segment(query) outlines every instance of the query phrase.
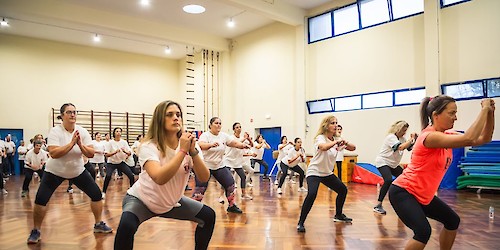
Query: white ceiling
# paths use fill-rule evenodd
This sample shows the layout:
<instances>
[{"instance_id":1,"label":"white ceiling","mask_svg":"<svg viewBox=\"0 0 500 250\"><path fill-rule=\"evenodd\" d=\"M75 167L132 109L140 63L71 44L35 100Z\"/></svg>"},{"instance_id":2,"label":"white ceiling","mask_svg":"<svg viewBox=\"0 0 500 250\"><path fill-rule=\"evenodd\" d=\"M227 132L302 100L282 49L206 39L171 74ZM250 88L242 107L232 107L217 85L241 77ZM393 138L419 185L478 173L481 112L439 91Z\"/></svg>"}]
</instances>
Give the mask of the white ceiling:
<instances>
[{"instance_id":1,"label":"white ceiling","mask_svg":"<svg viewBox=\"0 0 500 250\"><path fill-rule=\"evenodd\" d=\"M95 46L141 54L178 59L184 57L187 45L189 51L193 48L203 48L217 50L226 50L228 46L228 40L275 22L280 22L292 25L302 24L308 10L331 2L334 0L150 0L150 6L146 7L139 5L140 0L0 0L0 17L5 17L9 22L9 27L0 27L0 33L5 33L58 41L89 46ZM181 9L184 5L194 3L202 5L207 9L203 14L187 14ZM102 39L100 43L94 43L91 38L95 33L102 34ZM227 27L226 23L231 16L237 25L233 28ZM169 56L163 52L166 46L172 47L172 52Z\"/></svg>"}]
</instances>

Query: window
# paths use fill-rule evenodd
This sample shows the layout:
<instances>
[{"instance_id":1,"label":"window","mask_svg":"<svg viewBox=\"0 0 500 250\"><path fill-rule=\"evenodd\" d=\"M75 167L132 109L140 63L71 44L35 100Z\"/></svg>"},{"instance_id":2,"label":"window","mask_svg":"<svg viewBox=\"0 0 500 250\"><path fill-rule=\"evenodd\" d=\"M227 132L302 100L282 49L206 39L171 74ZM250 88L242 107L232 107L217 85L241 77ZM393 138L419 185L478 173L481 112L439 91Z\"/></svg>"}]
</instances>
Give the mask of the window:
<instances>
[{"instance_id":1,"label":"window","mask_svg":"<svg viewBox=\"0 0 500 250\"><path fill-rule=\"evenodd\" d=\"M425 89L421 87L421 89L399 91L395 92L395 99L394 104L397 105L418 104L419 104L426 95Z\"/></svg>"},{"instance_id":2,"label":"window","mask_svg":"<svg viewBox=\"0 0 500 250\"><path fill-rule=\"evenodd\" d=\"M483 82L481 81L477 81L473 82L467 82L459 84L443 85L442 86L442 90L443 94L450 96L456 99L465 99L478 97L482 97L484 96L483 87Z\"/></svg>"},{"instance_id":3,"label":"window","mask_svg":"<svg viewBox=\"0 0 500 250\"><path fill-rule=\"evenodd\" d=\"M379 93L373 94L366 94L362 95L362 103L363 109L370 108L384 107L388 107L393 105L393 95L392 91L390 92Z\"/></svg>"},{"instance_id":4,"label":"window","mask_svg":"<svg viewBox=\"0 0 500 250\"><path fill-rule=\"evenodd\" d=\"M333 110L332 103L329 98L326 100L322 100L307 102L309 113L315 113L328 112L332 112Z\"/></svg>"},{"instance_id":5,"label":"window","mask_svg":"<svg viewBox=\"0 0 500 250\"><path fill-rule=\"evenodd\" d=\"M335 111L341 111L350 110L361 109L361 97L359 94L358 96L354 96L337 98L334 99L335 109Z\"/></svg>"},{"instance_id":6,"label":"window","mask_svg":"<svg viewBox=\"0 0 500 250\"><path fill-rule=\"evenodd\" d=\"M453 5L464 2L471 1L469 0L441 0L441 8Z\"/></svg>"},{"instance_id":7,"label":"window","mask_svg":"<svg viewBox=\"0 0 500 250\"><path fill-rule=\"evenodd\" d=\"M424 12L424 0L392 0L392 9L393 19L397 19L401 18L415 14Z\"/></svg>"},{"instance_id":8,"label":"window","mask_svg":"<svg viewBox=\"0 0 500 250\"><path fill-rule=\"evenodd\" d=\"M309 19L309 43L313 42L327 38L332 37L332 19L331 12L326 13Z\"/></svg>"},{"instance_id":9,"label":"window","mask_svg":"<svg viewBox=\"0 0 500 250\"><path fill-rule=\"evenodd\" d=\"M361 23L363 28L366 27L390 21L389 13L389 9L387 0L365 0L360 2Z\"/></svg>"},{"instance_id":10,"label":"window","mask_svg":"<svg viewBox=\"0 0 500 250\"><path fill-rule=\"evenodd\" d=\"M359 29L359 17L358 8L357 4L353 4L342 8L338 9L333 12L334 24L334 35L344 34L345 33Z\"/></svg>"},{"instance_id":11,"label":"window","mask_svg":"<svg viewBox=\"0 0 500 250\"><path fill-rule=\"evenodd\" d=\"M500 78L496 78L498 79L494 79L486 80L487 96L488 97L500 97Z\"/></svg>"}]
</instances>

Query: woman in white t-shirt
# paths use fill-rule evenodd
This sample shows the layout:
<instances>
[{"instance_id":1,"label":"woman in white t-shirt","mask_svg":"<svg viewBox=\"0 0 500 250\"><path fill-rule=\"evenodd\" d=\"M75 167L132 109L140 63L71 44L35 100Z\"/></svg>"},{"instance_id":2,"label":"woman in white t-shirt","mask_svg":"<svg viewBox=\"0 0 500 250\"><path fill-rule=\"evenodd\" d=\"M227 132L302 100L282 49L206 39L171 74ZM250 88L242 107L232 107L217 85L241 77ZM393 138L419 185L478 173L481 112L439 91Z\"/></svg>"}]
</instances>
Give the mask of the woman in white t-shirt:
<instances>
[{"instance_id":1,"label":"woman in white t-shirt","mask_svg":"<svg viewBox=\"0 0 500 250\"><path fill-rule=\"evenodd\" d=\"M92 148L90 135L86 129L76 124L77 111L74 105L70 103L65 103L60 109L60 114L57 118L62 120L61 124L57 125L50 130L47 144L50 157L47 161L45 171L36 195L34 209L33 213L34 227L28 239L28 244L34 244L39 242L41 238L41 234L40 229L47 210L46 206L57 187L66 179L72 180L75 185L91 198L91 206L95 221L94 230L95 233L111 233L112 229L105 224L101 219L102 205L100 190L88 171L85 171L84 164L82 156L93 157L94 153L94 149Z\"/></svg>"},{"instance_id":2,"label":"woman in white t-shirt","mask_svg":"<svg viewBox=\"0 0 500 250\"><path fill-rule=\"evenodd\" d=\"M334 137L337 125L337 118L334 116L327 116L322 120L314 141L314 149L315 151L307 169L307 175L308 193L303 203L299 220L297 227L297 232L305 232L304 223L309 213L316 198L320 182L321 183L337 193L336 204L336 213L333 220L336 222L345 222L349 223L353 220L342 213L347 193L347 187L335 176L333 172L338 151L337 150L338 147L342 147L346 142L342 140L335 140Z\"/></svg>"},{"instance_id":3,"label":"woman in white t-shirt","mask_svg":"<svg viewBox=\"0 0 500 250\"><path fill-rule=\"evenodd\" d=\"M294 147L287 151L286 155L281 159L280 163L280 167L284 173L287 173L289 169L299 174L299 187L298 192L305 192L308 190L303 187L303 182L305 175L302 169L298 164L305 162L305 151L302 147L302 140L299 138L295 138L294 143ZM279 181L277 192L278 194L282 194L282 186L286 178L286 174L283 174Z\"/></svg>"},{"instance_id":4,"label":"woman in white t-shirt","mask_svg":"<svg viewBox=\"0 0 500 250\"><path fill-rule=\"evenodd\" d=\"M245 153L245 149L240 149L232 147L227 147L226 151L223 158L223 162L224 166L232 168L237 173L240 178L240 185L242 193L242 199L252 200L254 198L246 193L246 177L245 173L243 169L243 157ZM234 134L230 136L230 140L236 140L242 143L249 142L248 145L252 145L252 141L249 138L249 136L246 132L242 138L241 135L241 124L237 122L233 124L233 128Z\"/></svg>"},{"instance_id":5,"label":"woman in white t-shirt","mask_svg":"<svg viewBox=\"0 0 500 250\"><path fill-rule=\"evenodd\" d=\"M280 180L283 173L282 169L281 168L281 161L286 155L289 149L293 148L294 146L293 142L288 142L286 136L282 136L280 140L280 144L278 146L278 156L275 163L278 167L279 170L276 176L275 185L278 185ZM289 174L288 173L284 173L285 177ZM290 176L290 181L292 181L292 176Z\"/></svg>"},{"instance_id":6,"label":"woman in white t-shirt","mask_svg":"<svg viewBox=\"0 0 500 250\"><path fill-rule=\"evenodd\" d=\"M401 120L392 124L385 139L378 155L375 160L375 164L383 178L384 182L379 191L378 204L373 209L374 212L385 215L386 213L382 205L384 199L393 181L392 178L393 176L397 177L402 174L403 168L399 165L405 149L411 151L417 138L417 133L412 133L407 141L404 137L410 125L405 121Z\"/></svg>"},{"instance_id":7,"label":"woman in white t-shirt","mask_svg":"<svg viewBox=\"0 0 500 250\"><path fill-rule=\"evenodd\" d=\"M242 213L242 210L238 208L235 202L235 182L230 170L229 167L224 166L223 159L224 154L227 147L235 147L241 149L247 148L249 146L236 140L231 139L229 135L221 131L221 120L217 117L210 118L209 128L210 130L202 134L199 139L199 144L202 150L205 164L210 170L210 174L221 184L225 191L226 196L229 205L226 212L237 213ZM195 174L196 187L193 193L193 199L200 201L202 200L208 186L208 181L204 182L198 179Z\"/></svg>"},{"instance_id":8,"label":"woman in white t-shirt","mask_svg":"<svg viewBox=\"0 0 500 250\"><path fill-rule=\"evenodd\" d=\"M19 165L21 169L24 168L24 163L26 155L28 151L27 146L26 148L25 143L22 139L20 142L20 145L17 150L18 151L18 155Z\"/></svg>"},{"instance_id":9,"label":"woman in white t-shirt","mask_svg":"<svg viewBox=\"0 0 500 250\"><path fill-rule=\"evenodd\" d=\"M110 181L113 173L115 169L119 169L128 177L130 182L130 186L134 185L135 180L132 171L126 163L127 158L131 156L132 152L127 141L121 138L122 130L120 127L115 127L113 131L113 138L115 139L109 141L106 145L105 154L107 158L106 175L103 186L103 191L102 195L104 199Z\"/></svg>"},{"instance_id":10,"label":"woman in white t-shirt","mask_svg":"<svg viewBox=\"0 0 500 250\"><path fill-rule=\"evenodd\" d=\"M261 133L256 137L253 149L255 156L251 158L251 166L253 170L255 167L255 163L259 163L260 166L264 167L264 174L263 179L269 179L268 173L269 167L267 162L263 160L264 150L264 149L268 149L272 148L270 146L263 137Z\"/></svg>"},{"instance_id":11,"label":"woman in white t-shirt","mask_svg":"<svg viewBox=\"0 0 500 250\"><path fill-rule=\"evenodd\" d=\"M98 171L97 178L106 176L105 175L104 171L105 155L105 151L106 145L104 141L102 141L102 136L100 132L96 132L94 135L94 139L95 138L92 142L95 152L94 157L89 159L89 163L90 162L94 168L98 166Z\"/></svg>"},{"instance_id":12,"label":"woman in white t-shirt","mask_svg":"<svg viewBox=\"0 0 500 250\"><path fill-rule=\"evenodd\" d=\"M203 161L202 154L196 144L196 138L191 133L183 132L182 110L179 104L171 101L164 101L157 105L150 123L147 135L139 148L139 163L143 169L138 180L127 192L123 201L123 210L115 238L114 249L126 250L133 248L134 236L140 224L153 217L158 217L188 220L198 223L195 233L195 249L207 249L214 229L216 213L213 209L199 202L184 196L184 190L189 178L190 171L193 170L201 181L208 181L210 174Z\"/></svg>"},{"instance_id":13,"label":"woman in white t-shirt","mask_svg":"<svg viewBox=\"0 0 500 250\"><path fill-rule=\"evenodd\" d=\"M41 179L43 176L43 168L48 159L47 153L41 149L43 142L40 140L36 140L33 144L34 148L26 153L23 166L25 177L22 188L21 197L28 195L29 189L29 185L32 179L34 172L38 173Z\"/></svg>"},{"instance_id":14,"label":"woman in white t-shirt","mask_svg":"<svg viewBox=\"0 0 500 250\"><path fill-rule=\"evenodd\" d=\"M342 146L337 148L338 151L336 159L337 175L337 176L342 182L342 164L344 156L344 150L353 151L356 149L356 146L353 144L344 140L341 136L342 131L343 129L342 127L339 123L337 126L336 132L334 136L334 139L338 141L343 139L346 143Z\"/></svg>"}]
</instances>

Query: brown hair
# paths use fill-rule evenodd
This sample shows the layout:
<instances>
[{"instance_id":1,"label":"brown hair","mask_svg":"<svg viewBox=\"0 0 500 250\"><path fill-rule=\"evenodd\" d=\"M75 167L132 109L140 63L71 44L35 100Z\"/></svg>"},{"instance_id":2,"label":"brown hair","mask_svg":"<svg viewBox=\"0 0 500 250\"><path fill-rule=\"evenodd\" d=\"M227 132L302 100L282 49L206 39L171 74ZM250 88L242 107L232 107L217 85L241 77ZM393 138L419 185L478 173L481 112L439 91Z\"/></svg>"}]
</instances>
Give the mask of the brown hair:
<instances>
[{"instance_id":1,"label":"brown hair","mask_svg":"<svg viewBox=\"0 0 500 250\"><path fill-rule=\"evenodd\" d=\"M432 125L432 116L435 111L437 115L438 114L441 114L449 103L455 102L455 99L449 96L443 95L437 95L439 96L431 97L425 97L422 101L420 107L420 114L421 124L422 130L426 128L429 124L430 122Z\"/></svg>"},{"instance_id":2,"label":"brown hair","mask_svg":"<svg viewBox=\"0 0 500 250\"><path fill-rule=\"evenodd\" d=\"M182 119L183 115L181 106L176 102L168 100L162 102L157 105L154 111L152 119L151 119L148 131L144 139L146 141L150 141L158 145L160 151L163 157L165 155L167 146L165 140L166 135L165 132L165 121L166 111L169 106L175 105L179 108L181 117L181 128L177 135L179 139L183 131L184 131Z\"/></svg>"}]
</instances>

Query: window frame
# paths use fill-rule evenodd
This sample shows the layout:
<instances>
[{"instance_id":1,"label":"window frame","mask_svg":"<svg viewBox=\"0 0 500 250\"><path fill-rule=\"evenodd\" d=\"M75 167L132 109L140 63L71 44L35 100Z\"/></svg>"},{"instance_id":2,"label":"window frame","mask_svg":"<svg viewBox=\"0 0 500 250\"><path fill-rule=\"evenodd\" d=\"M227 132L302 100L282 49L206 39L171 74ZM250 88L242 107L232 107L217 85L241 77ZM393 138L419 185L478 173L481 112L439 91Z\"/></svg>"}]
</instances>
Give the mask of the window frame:
<instances>
[{"instance_id":1,"label":"window frame","mask_svg":"<svg viewBox=\"0 0 500 250\"><path fill-rule=\"evenodd\" d=\"M440 0L440 5L441 9L453 6L467 2L471 1L473 0L461 0L457 2L445 5L443 1L444 0Z\"/></svg>"}]
</instances>

